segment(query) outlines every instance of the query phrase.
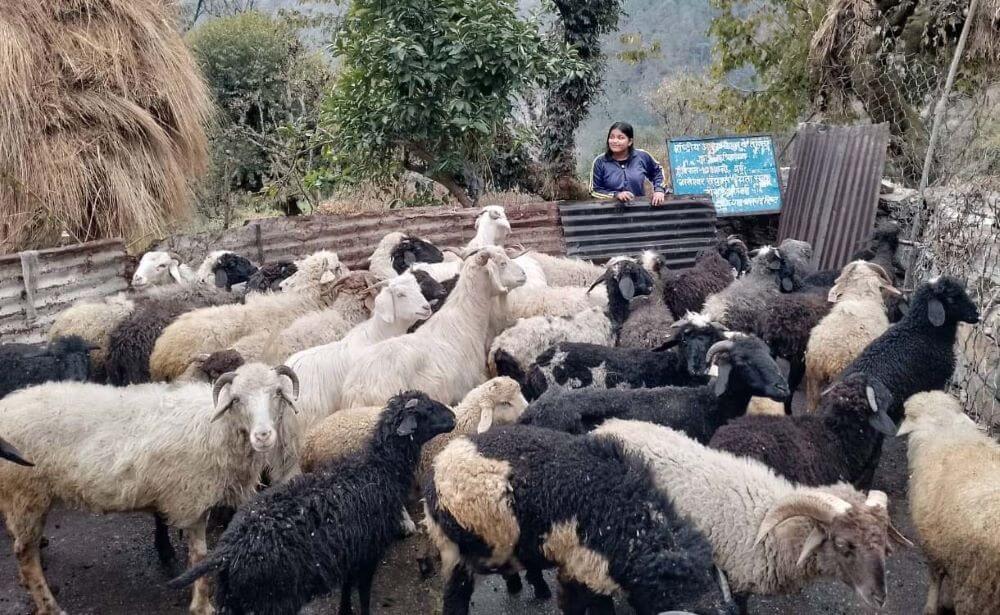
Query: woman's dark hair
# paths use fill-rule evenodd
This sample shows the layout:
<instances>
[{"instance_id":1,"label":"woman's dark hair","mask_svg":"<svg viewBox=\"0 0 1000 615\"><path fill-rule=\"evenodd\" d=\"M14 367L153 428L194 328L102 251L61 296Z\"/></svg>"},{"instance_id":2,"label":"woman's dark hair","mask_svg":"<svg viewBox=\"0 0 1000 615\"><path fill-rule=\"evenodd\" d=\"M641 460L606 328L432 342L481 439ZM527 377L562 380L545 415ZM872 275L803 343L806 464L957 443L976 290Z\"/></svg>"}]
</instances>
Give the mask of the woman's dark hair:
<instances>
[{"instance_id":1,"label":"woman's dark hair","mask_svg":"<svg viewBox=\"0 0 1000 615\"><path fill-rule=\"evenodd\" d=\"M632 155L634 148L634 130L631 124L619 121L612 124L608 131L605 141L605 146L606 150L605 155L608 159L612 158L612 152L608 143L611 132L617 129L627 136L631 140L633 140L633 144L629 146L629 154Z\"/></svg>"}]
</instances>

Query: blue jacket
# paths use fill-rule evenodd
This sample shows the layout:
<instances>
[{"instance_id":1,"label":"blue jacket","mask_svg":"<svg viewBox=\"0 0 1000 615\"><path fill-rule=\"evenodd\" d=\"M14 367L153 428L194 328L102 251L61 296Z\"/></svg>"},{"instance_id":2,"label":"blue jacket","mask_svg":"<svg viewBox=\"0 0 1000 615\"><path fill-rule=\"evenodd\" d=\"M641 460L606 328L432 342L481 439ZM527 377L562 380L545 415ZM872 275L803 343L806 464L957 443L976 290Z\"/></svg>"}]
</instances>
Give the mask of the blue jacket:
<instances>
[{"instance_id":1,"label":"blue jacket","mask_svg":"<svg viewBox=\"0 0 1000 615\"><path fill-rule=\"evenodd\" d=\"M591 196L602 199L613 199L617 193L626 190L637 196L644 195L644 179L650 179L655 192L665 192L664 183L664 173L661 165L646 151L635 148L626 161L618 161L603 154L596 157L592 166L590 186Z\"/></svg>"}]
</instances>

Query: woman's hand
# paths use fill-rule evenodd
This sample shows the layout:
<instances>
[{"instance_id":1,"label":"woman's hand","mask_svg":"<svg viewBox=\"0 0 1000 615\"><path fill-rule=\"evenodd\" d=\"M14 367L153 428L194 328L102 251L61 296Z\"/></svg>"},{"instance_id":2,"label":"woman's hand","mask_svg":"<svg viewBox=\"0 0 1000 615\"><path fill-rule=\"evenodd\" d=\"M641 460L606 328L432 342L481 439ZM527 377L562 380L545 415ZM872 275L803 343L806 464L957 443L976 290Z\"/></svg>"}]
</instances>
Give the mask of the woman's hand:
<instances>
[{"instance_id":1,"label":"woman's hand","mask_svg":"<svg viewBox=\"0 0 1000 615\"><path fill-rule=\"evenodd\" d=\"M665 199L665 193L658 191L652 195L650 203L651 203L651 206L658 206L663 204Z\"/></svg>"},{"instance_id":2,"label":"woman's hand","mask_svg":"<svg viewBox=\"0 0 1000 615\"><path fill-rule=\"evenodd\" d=\"M621 202L629 202L635 199L634 194L628 191L621 191L616 194L616 198Z\"/></svg>"}]
</instances>

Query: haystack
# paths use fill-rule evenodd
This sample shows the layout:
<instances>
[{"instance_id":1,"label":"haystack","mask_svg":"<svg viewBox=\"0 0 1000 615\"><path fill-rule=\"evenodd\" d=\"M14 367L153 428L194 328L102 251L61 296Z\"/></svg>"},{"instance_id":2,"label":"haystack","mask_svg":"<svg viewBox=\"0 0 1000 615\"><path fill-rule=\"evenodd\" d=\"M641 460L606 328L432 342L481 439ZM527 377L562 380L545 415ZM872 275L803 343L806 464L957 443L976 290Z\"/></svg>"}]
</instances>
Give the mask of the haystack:
<instances>
[{"instance_id":1,"label":"haystack","mask_svg":"<svg viewBox=\"0 0 1000 615\"><path fill-rule=\"evenodd\" d=\"M0 253L52 245L63 230L76 242L117 236L131 240L163 232L173 223L191 212L191 182L203 172L207 162L207 145L204 127L211 113L211 100L197 68L174 24L176 6L170 0L0 0Z\"/></svg>"}]
</instances>

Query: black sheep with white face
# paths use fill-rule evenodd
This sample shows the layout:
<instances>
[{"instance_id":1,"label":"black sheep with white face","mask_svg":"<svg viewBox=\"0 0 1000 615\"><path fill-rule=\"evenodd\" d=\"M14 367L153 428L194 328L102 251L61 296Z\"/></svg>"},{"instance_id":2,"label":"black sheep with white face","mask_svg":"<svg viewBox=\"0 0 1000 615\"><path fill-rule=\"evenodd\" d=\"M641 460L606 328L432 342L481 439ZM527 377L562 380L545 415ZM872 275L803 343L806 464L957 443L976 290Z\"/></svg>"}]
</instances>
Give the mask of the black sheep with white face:
<instances>
[{"instance_id":1,"label":"black sheep with white face","mask_svg":"<svg viewBox=\"0 0 1000 615\"><path fill-rule=\"evenodd\" d=\"M437 247L430 243L412 235L405 235L390 253L391 266L397 274L403 274L413 263L439 263L443 261L443 254Z\"/></svg>"}]
</instances>

